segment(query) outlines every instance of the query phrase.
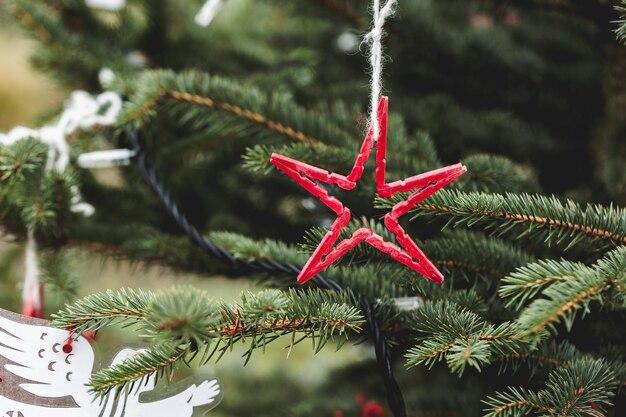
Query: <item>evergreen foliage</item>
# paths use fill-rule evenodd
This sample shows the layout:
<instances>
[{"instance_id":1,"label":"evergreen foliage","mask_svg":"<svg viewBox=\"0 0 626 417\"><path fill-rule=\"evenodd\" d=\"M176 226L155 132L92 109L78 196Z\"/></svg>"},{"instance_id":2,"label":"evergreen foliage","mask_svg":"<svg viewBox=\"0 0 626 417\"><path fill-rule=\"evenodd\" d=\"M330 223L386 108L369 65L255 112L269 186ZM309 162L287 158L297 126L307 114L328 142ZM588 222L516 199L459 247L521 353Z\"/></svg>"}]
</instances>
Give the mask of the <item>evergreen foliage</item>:
<instances>
[{"instance_id":1,"label":"evergreen foliage","mask_svg":"<svg viewBox=\"0 0 626 417\"><path fill-rule=\"evenodd\" d=\"M250 339L246 362L253 352L284 335L292 335L292 345L307 339L313 340L313 348L318 351L334 336L346 336L360 331L363 319L357 308L348 304L346 295L316 290L304 292L292 290L284 291L269 289L257 294L243 294L241 303L233 307L211 298L208 293L190 288L180 288L171 291L156 293L128 290L93 294L55 315L57 325L78 332L92 329L96 330L116 322L138 327L139 334L152 340L153 346L146 352L127 361L96 373L92 380L92 390L96 393L103 395L114 389L118 392L125 388L131 389L134 384L140 384L148 376L155 372L159 375L170 372L173 365L178 362L189 362L199 354L204 364L215 356L222 356L236 343Z\"/></svg>"},{"instance_id":2,"label":"evergreen foliage","mask_svg":"<svg viewBox=\"0 0 626 417\"><path fill-rule=\"evenodd\" d=\"M295 285L294 275L258 273L250 277L266 289L242 295L239 303L226 303L190 286L156 291L125 290L101 292L76 300L83 278L73 273L71 259L79 250L143 265L161 264L177 271L193 271L209 279L224 274L235 280L249 278L205 254L183 235L132 166L117 169L122 185L114 185L73 163L82 151L128 146L125 133L137 129L152 163L187 217L211 241L243 260L287 262L302 266L334 220L327 208L275 169L269 159L274 151L341 174L349 172L364 136L368 81L356 37L369 26L368 0L230 1L209 28L196 27L192 18L203 2L129 0L119 13L91 9L81 0L13 0L1 7L24 32L39 42L33 61L68 87L100 92L98 74L105 66L117 74L105 87L125 97L124 111L113 130L96 129L70 137L73 164L66 173L45 173L47 147L31 139L0 148L0 231L23 241L29 228L36 232L47 287L57 295L53 305L55 324L79 333L115 325L129 326L152 344L147 353L95 374L90 385L100 396L133 388L153 372L169 378L176 365L216 360L245 345L244 363L256 364L253 353L284 336L290 346L308 339L315 353L325 346L366 341L369 330L361 306L367 301L387 340L394 361L409 369L400 376L412 416L620 416L625 414L626 334L622 330L626 314L626 185L624 166L624 48L615 40L626 36L619 14L607 1L400 1L397 18L389 22L385 49L392 61L385 76L390 98L388 177L393 181L461 160L469 168L468 175L424 201L402 219L404 227L447 278L440 287L366 245L360 245L323 274L348 290L341 293ZM348 368L337 378L315 388L318 396L302 395L300 404L291 404L281 381L280 407L249 398L227 410L233 415L329 416L347 403L345 397L367 389L382 394L374 366ZM389 241L395 240L379 218L407 195L376 199L371 160L362 181L354 192L331 189L354 213L353 222L342 232L346 237L365 224ZM0 252L0 306L18 308L19 289L9 273L18 252L13 248ZM88 219L69 210L73 185L97 211ZM408 296L420 306L405 312L397 301Z\"/></svg>"}]
</instances>

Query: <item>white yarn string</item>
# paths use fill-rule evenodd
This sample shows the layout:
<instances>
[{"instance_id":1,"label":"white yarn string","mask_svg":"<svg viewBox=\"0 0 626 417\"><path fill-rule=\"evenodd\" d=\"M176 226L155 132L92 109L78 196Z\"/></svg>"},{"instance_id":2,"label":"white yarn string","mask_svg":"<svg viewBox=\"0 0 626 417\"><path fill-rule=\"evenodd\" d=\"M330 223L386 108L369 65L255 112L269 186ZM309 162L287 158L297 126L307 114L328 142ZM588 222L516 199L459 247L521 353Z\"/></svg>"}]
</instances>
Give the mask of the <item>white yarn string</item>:
<instances>
[{"instance_id":1,"label":"white yarn string","mask_svg":"<svg viewBox=\"0 0 626 417\"><path fill-rule=\"evenodd\" d=\"M387 0L385 4L381 7L380 0L373 0L373 28L364 36L364 42L369 43L369 59L372 73L371 82L370 127L372 128L374 140L377 140L380 134L380 128L377 113L378 104L381 96L382 86L383 54L382 41L384 25L387 19L394 14L394 7L397 3L397 0Z\"/></svg>"},{"instance_id":2,"label":"white yarn string","mask_svg":"<svg viewBox=\"0 0 626 417\"><path fill-rule=\"evenodd\" d=\"M41 311L43 306L40 289L39 274L40 276L39 264L37 254L37 245L33 230L29 229L27 233L27 242L25 256L25 273L23 287L22 299L24 305L28 305L34 311Z\"/></svg>"}]
</instances>

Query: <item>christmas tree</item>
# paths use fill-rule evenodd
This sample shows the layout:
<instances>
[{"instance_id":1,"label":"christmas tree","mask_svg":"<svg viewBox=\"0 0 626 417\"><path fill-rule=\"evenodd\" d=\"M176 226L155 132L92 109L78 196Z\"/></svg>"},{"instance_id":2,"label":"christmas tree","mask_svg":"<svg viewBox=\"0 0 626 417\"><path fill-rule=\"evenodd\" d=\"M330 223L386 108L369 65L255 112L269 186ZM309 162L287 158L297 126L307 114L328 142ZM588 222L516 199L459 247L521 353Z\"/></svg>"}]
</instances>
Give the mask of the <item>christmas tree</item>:
<instances>
[{"instance_id":1,"label":"christmas tree","mask_svg":"<svg viewBox=\"0 0 626 417\"><path fill-rule=\"evenodd\" d=\"M186 364L204 365L236 355L239 377L224 381L226 399L209 415L266 416L623 416L626 410L622 387L626 384L626 212L620 207L626 201L624 48L619 4L602 1L547 0L473 1L404 0L385 24L385 91L389 113L378 112L387 134L386 185L460 162L468 171L450 184L417 181L418 193L440 188L410 208L391 228L385 216L403 205L415 190L400 185L394 193L380 192L376 157L369 157L359 180L346 184L336 173L349 177L368 131L369 81L366 34L372 27L370 0L216 1L176 1L14 0L0 5L0 24L18 26L38 43L33 62L69 90L84 90L66 107L41 116L41 130L12 130L0 139L0 230L21 244L0 250L0 307L42 316L40 289L48 296L45 314L56 326L81 335L96 330L96 347L111 326L129 326L150 345L146 353L95 373L89 387L99 396L117 394L156 373L163 381L189 373ZM245 375L263 362L266 346L293 347L301 342L327 358L359 342L362 360L350 361L308 391L279 375L260 384ZM105 282L88 297L78 297L91 278L76 273L76 258L83 253L134 264L133 280L152 264L202 276L206 288L108 289ZM301 286L295 279L331 232L335 242L347 242L362 230L370 230L358 244ZM328 199L305 185L312 179L327 183L326 190L352 211L350 222L339 231ZM235 301L216 298L211 289L222 277L256 285ZM395 249L412 245L409 238L446 278L442 283L428 273L427 262ZM27 261L24 301L13 272L25 245ZM69 112L78 119L60 140L53 134ZM288 161L301 161L320 170L302 171ZM103 173L93 167L105 164L128 164ZM291 359L283 355L277 366L288 366ZM392 247L369 240L373 234Z\"/></svg>"}]
</instances>

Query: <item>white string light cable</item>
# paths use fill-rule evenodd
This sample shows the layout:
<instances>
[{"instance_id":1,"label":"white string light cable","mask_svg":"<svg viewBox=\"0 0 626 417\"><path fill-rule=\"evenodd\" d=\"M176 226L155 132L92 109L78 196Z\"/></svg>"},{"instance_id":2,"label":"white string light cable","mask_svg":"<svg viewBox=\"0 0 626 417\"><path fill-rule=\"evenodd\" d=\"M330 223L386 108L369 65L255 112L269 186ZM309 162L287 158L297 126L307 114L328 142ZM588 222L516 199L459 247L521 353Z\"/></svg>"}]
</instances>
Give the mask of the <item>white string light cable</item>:
<instances>
[{"instance_id":1,"label":"white string light cable","mask_svg":"<svg viewBox=\"0 0 626 417\"><path fill-rule=\"evenodd\" d=\"M6 134L0 134L0 146L9 146L26 139L36 139L48 146L48 151L45 172L49 173L53 171L64 172L70 161L70 147L66 140L67 136L81 129L89 129L95 126L108 126L114 124L122 108L122 100L118 94L111 92L106 92L94 98L84 91L75 91L67 102L63 113L56 124L47 125L38 130L31 129L24 127L16 127ZM25 261L25 273L23 293L24 313L32 316L43 317L43 303L41 287L39 280L39 265L37 257L37 247L33 229L29 229L27 233L27 243ZM71 212L80 213L87 217L93 215L95 209L89 204L83 201L78 187L74 186L71 190Z\"/></svg>"},{"instance_id":2,"label":"white string light cable","mask_svg":"<svg viewBox=\"0 0 626 417\"><path fill-rule=\"evenodd\" d=\"M378 139L380 132L377 110L378 103L381 97L382 85L383 56L382 39L384 34L383 29L386 20L394 14L397 0L386 0L385 4L381 7L380 0L373 0L373 28L364 36L364 42L368 44L369 48L369 59L372 73L371 80L371 91L370 118L369 122L374 134L374 140Z\"/></svg>"}]
</instances>

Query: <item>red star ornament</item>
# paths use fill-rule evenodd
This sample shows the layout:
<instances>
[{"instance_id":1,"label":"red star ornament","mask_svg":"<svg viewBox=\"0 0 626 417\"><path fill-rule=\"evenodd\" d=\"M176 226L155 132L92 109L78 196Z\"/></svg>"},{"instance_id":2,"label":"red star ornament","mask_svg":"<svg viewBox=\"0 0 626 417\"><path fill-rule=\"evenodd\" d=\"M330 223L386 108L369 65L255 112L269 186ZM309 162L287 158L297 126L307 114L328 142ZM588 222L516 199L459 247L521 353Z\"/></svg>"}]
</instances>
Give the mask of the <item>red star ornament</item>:
<instances>
[{"instance_id":1,"label":"red star ornament","mask_svg":"<svg viewBox=\"0 0 626 417\"><path fill-rule=\"evenodd\" d=\"M386 169L387 125L388 113L388 97L382 97L378 106L379 133L377 144L375 176L378 196L388 198L400 192L412 192L407 199L394 205L391 211L384 216L384 225L395 235L399 245L384 241L382 237L368 228L360 228L347 238L335 245L339 238L341 229L347 226L351 218L351 211L336 198L328 195L328 191L316 182L335 185L345 190L353 190L362 176L365 163L368 159L375 143L373 129L368 131L349 176L333 173L279 154L272 154L271 162L336 213L337 217L320 243L298 275L298 282L303 284L337 260L361 242L367 243L436 283L441 283L444 277L400 225L398 219L412 208L466 172L467 168L460 163L389 183L385 181Z\"/></svg>"}]
</instances>

